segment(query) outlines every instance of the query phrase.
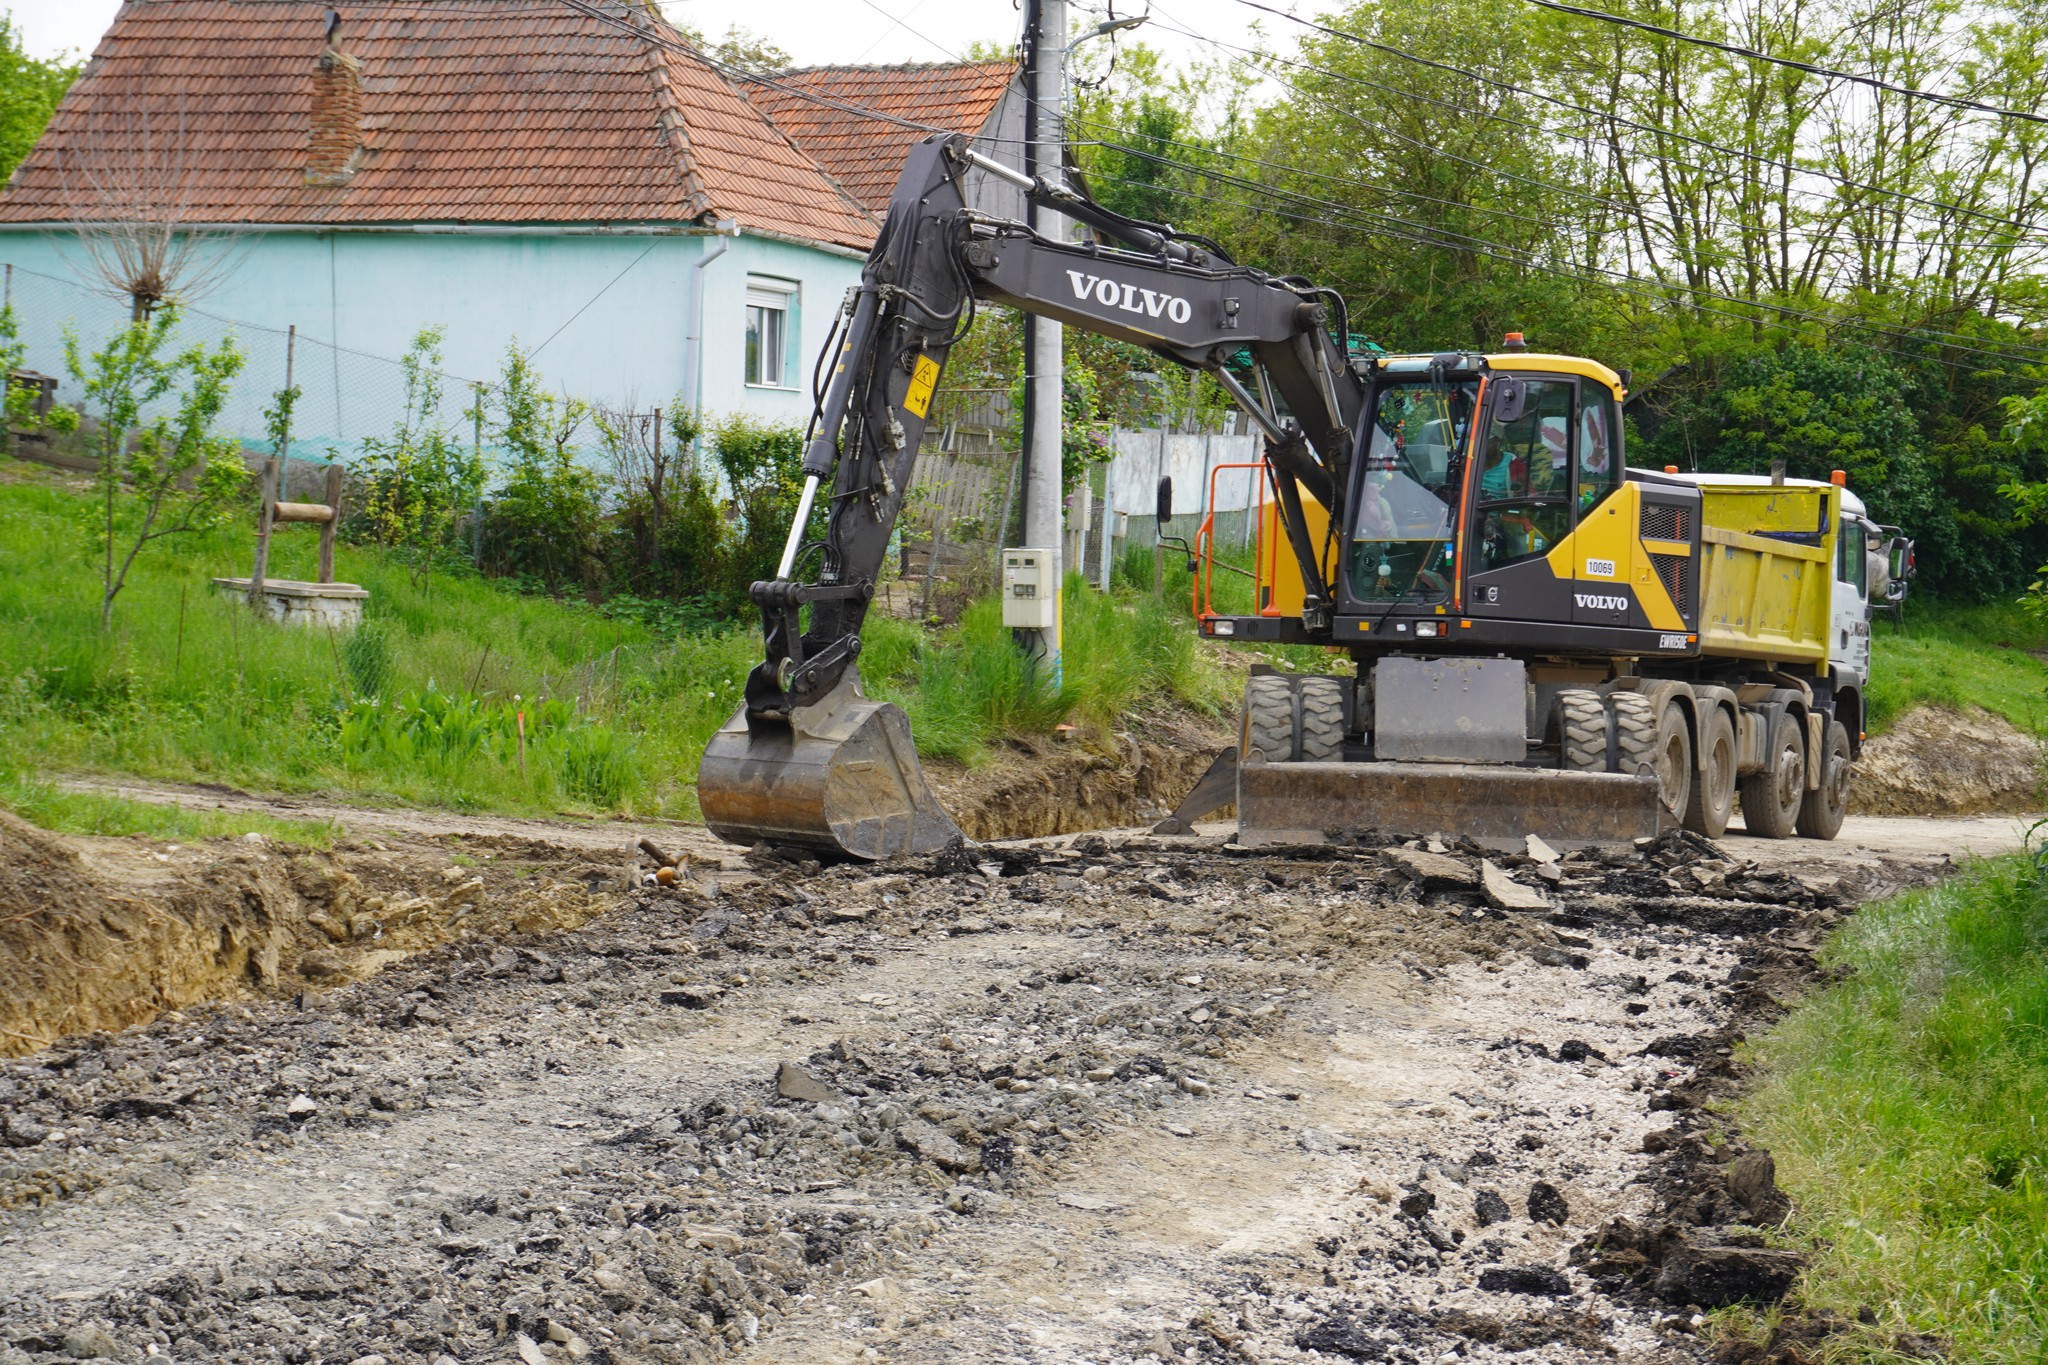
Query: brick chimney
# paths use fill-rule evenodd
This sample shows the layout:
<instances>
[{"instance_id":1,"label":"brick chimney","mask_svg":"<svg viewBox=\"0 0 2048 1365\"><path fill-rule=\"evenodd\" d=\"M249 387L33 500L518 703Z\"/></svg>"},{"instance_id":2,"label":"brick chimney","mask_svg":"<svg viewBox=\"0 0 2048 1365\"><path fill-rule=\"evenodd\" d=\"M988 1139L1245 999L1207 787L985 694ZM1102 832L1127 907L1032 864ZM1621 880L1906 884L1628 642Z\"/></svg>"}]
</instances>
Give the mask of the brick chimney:
<instances>
[{"instance_id":1,"label":"brick chimney","mask_svg":"<svg viewBox=\"0 0 2048 1365\"><path fill-rule=\"evenodd\" d=\"M340 15L331 8L327 13L326 44L316 63L311 119L311 133L304 178L309 185L346 186L356 169L362 148L362 94L358 59L340 49Z\"/></svg>"}]
</instances>

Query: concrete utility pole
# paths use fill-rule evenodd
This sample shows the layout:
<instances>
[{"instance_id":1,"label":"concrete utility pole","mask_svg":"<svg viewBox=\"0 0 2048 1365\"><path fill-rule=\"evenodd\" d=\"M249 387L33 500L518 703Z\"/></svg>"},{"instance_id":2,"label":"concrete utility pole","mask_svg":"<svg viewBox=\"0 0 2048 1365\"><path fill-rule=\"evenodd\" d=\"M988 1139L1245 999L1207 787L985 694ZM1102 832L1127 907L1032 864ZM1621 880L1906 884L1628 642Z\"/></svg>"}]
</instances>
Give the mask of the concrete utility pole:
<instances>
[{"instance_id":1,"label":"concrete utility pole","mask_svg":"<svg viewBox=\"0 0 2048 1365\"><path fill-rule=\"evenodd\" d=\"M1063 326L1057 322L1027 314L1025 343L1026 378L1023 457L1025 466L1024 543L1050 557L1046 581L1057 595L1063 579L1062 551ZM1066 0L1025 0L1026 174L1055 184L1064 182L1064 109L1067 37ZM1056 610L1051 631L1020 631L1021 643L1040 660L1056 684L1060 676L1062 615ZM1041 237L1065 240L1065 216L1033 206L1030 224Z\"/></svg>"}]
</instances>

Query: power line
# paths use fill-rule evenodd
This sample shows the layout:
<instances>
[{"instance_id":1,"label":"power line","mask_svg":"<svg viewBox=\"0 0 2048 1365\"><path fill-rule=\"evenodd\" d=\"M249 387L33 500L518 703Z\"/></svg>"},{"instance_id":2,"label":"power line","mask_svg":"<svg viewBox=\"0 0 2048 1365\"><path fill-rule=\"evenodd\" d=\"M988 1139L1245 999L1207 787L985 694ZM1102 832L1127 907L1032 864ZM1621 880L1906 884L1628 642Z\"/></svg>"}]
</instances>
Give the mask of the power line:
<instances>
[{"instance_id":1,"label":"power line","mask_svg":"<svg viewBox=\"0 0 2048 1365\"><path fill-rule=\"evenodd\" d=\"M1797 167L1762 154L1623 118L1610 111L1599 111L1472 73L1462 73L1474 80L1596 119L1660 137L1667 137L1770 168L1826 180L1854 190L1892 198L1957 215L1987 217L1968 209L1865 184L1818 168ZM1583 135L1501 112L1473 108L1420 92L1402 89L1293 58L1246 48L1191 30L1155 9L1155 21L1168 30L1235 54L1239 65L1256 71L1261 62L1276 62L1347 84L1377 91L1400 99L1426 102L1457 113L1553 136L1578 137ZM2038 250L2041 244L2029 242L1997 242L1982 239L1956 245L1959 249ZM1786 192L1840 207L1841 197L1800 184L1787 184ZM1689 162L1659 150L1658 159L1704 175L1725 175L1720 168ZM1444 66L1386 45L1366 44L1424 66ZM1788 233L1781 227L1768 235L1795 236L1810 242L1808 233ZM2033 230L2014 221L1993 219L2024 231ZM1297 86L1289 86L1299 94L1314 99Z\"/></svg>"},{"instance_id":2,"label":"power line","mask_svg":"<svg viewBox=\"0 0 2048 1365\"><path fill-rule=\"evenodd\" d=\"M1304 223L1339 229L1360 228L1424 247L1466 251L1534 271L1643 296L1667 305L1673 302L1662 290L1688 296L1692 307L1745 322L1756 322L1753 316L1732 312L1702 299L1777 315L1780 322L1805 321L1823 326L1848 324L1900 341L1922 339L1960 351L2016 363L2028 363L2031 357L2048 356L2048 349L2016 343L2013 350L1992 350L1969 343L1981 339L1924 327L1892 328L1879 323L1734 296L1669 281L1648 281L1599 266L1571 269L1543 263L1522 249L1485 239L1453 234L1465 240L1454 242L1395 230L1370 221L1345 208L1349 222L1320 215L1290 213L1263 203L1256 211ZM1176 187L1104 175L1106 180L1217 204L1246 207L1231 200ZM1268 186L1257 186L1263 192L1298 198ZM1427 232L1428 227L1388 219Z\"/></svg>"},{"instance_id":3,"label":"power line","mask_svg":"<svg viewBox=\"0 0 2048 1365\"><path fill-rule=\"evenodd\" d=\"M1234 162L1263 167L1380 194L1390 194L1424 203L1460 209L1509 220L1550 228L1556 225L1553 221L1490 206L1463 203L1400 188L1296 166L1222 148L1187 142L1103 123L1081 116L1069 115L1069 121L1090 130L1132 138L1142 138L1162 145L1224 158ZM1130 144L1089 138L1072 146L1098 146L1149 159L1159 159L1204 174L1208 173L1188 163L1173 162Z\"/></svg>"},{"instance_id":4,"label":"power line","mask_svg":"<svg viewBox=\"0 0 2048 1365\"><path fill-rule=\"evenodd\" d=\"M535 357L572 324L653 251L654 246L660 239L656 238L636 257L541 343L528 354L529 359Z\"/></svg>"},{"instance_id":5,"label":"power line","mask_svg":"<svg viewBox=\"0 0 2048 1365\"><path fill-rule=\"evenodd\" d=\"M2039 233L2040 226L1953 204L1862 183L1816 168L1801 167L1757 153L1731 147L1671 129L1627 119L1609 110L1597 110L1448 63L1421 55L1316 21L1305 19L1256 0L1236 0L1240 4L1280 17L1302 26L1396 58L1640 132L1673 139L1794 174L1811 175L1850 188L2027 233ZM1503 119L1545 132L1540 125L1447 104L1472 116ZM1310 69L1342 81L1363 82L1310 64ZM1188 36L1225 47L1218 40L1190 31ZM1405 96L1445 104L1428 96Z\"/></svg>"},{"instance_id":6,"label":"power line","mask_svg":"<svg viewBox=\"0 0 2048 1365\"><path fill-rule=\"evenodd\" d=\"M2048 124L2048 115L2002 107L1943 93L1905 86L1863 74L1846 72L1688 33L1641 20L1551 0L1525 0L1538 7L1650 33L1756 61L1765 62L1832 79L1859 84L1872 89L1997 116Z\"/></svg>"}]
</instances>

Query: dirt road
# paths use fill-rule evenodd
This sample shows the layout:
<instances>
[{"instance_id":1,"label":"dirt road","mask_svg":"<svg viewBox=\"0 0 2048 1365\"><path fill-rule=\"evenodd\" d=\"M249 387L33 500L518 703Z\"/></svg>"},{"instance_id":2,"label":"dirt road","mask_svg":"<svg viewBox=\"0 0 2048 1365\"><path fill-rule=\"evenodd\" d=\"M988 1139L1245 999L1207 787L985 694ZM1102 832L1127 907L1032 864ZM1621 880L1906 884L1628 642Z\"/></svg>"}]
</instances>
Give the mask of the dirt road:
<instances>
[{"instance_id":1,"label":"dirt road","mask_svg":"<svg viewBox=\"0 0 2048 1365\"><path fill-rule=\"evenodd\" d=\"M2013 821L1945 829L1938 855L1902 850L1896 830L1828 847L1731 840L1724 857L1675 838L1648 856L1499 861L1490 889L1477 856L1409 847L1258 853L1128 835L976 850L882 871L773 862L671 892L639 888L578 929L451 942L324 993L187 1011L0 1065L0 1363L83 1358L326 1362L699 1361L742 1348L763 1361L1045 1362L1705 1358L1692 1318L1723 1293L1782 1290L1787 1256L1732 1228L1772 1217L1775 1192L1701 1108L1731 1083L1738 1039L1806 978L1811 949L1847 902L1937 874L1965 843L2017 837Z\"/></svg>"}]
</instances>

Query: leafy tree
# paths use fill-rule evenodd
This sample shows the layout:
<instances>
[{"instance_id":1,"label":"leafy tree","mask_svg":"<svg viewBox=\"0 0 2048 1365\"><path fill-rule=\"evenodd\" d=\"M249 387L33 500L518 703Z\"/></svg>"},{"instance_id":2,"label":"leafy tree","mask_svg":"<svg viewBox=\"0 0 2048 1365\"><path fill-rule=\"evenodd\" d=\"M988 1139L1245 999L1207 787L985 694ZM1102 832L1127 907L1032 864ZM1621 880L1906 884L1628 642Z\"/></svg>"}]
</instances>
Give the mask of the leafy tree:
<instances>
[{"instance_id":1,"label":"leafy tree","mask_svg":"<svg viewBox=\"0 0 2048 1365\"><path fill-rule=\"evenodd\" d=\"M466 447L452 435L442 412L442 327L422 328L401 361L406 402L390 435L363 439L364 521L376 542L398 549L418 585L427 584L436 555L446 544L458 518L478 500L486 475L481 454Z\"/></svg>"},{"instance_id":2,"label":"leafy tree","mask_svg":"<svg viewBox=\"0 0 2048 1365\"><path fill-rule=\"evenodd\" d=\"M30 153L64 94L81 69L77 62L41 60L26 53L19 29L11 16L0 15L0 182L4 182Z\"/></svg>"},{"instance_id":3,"label":"leafy tree","mask_svg":"<svg viewBox=\"0 0 2048 1365\"><path fill-rule=\"evenodd\" d=\"M505 481L496 492L487 524L486 561L496 572L529 576L553 593L572 586L594 585L604 514L600 476L576 461L574 440L593 416L586 402L545 392L527 354L515 343L509 347L496 396L499 419L492 432L506 456Z\"/></svg>"},{"instance_id":4,"label":"leafy tree","mask_svg":"<svg viewBox=\"0 0 2048 1365\"><path fill-rule=\"evenodd\" d=\"M718 62L744 71L768 74L790 70L796 64L790 55L768 39L738 25L730 25L723 39L709 42L701 28L685 23L675 25L684 42Z\"/></svg>"},{"instance_id":5,"label":"leafy tree","mask_svg":"<svg viewBox=\"0 0 2048 1365\"><path fill-rule=\"evenodd\" d=\"M172 353L178 319L176 307L167 307L149 321L132 324L88 354L74 331L66 331L66 370L82 390L84 407L97 421L98 486L102 510L88 521L91 544L102 561L102 629L110 628L113 605L137 557L152 541L213 526L246 488L247 476L236 439L213 434L232 381L246 360L231 338L210 350L202 342ZM170 397L168 412L156 405Z\"/></svg>"},{"instance_id":6,"label":"leafy tree","mask_svg":"<svg viewBox=\"0 0 2048 1365\"><path fill-rule=\"evenodd\" d=\"M1954 507L1935 486L1933 458L1914 411L1908 378L1884 355L1865 347L1826 348L1796 343L1775 351L1759 351L1726 365L1715 380L1675 405L1674 418L1650 443L1650 458L1635 463L1672 463L1714 472L1764 474L1780 460L1791 477L1825 480L1839 468L1877 521L1901 525L1922 544L1930 587L1966 587L1975 575L1959 558Z\"/></svg>"}]
</instances>

